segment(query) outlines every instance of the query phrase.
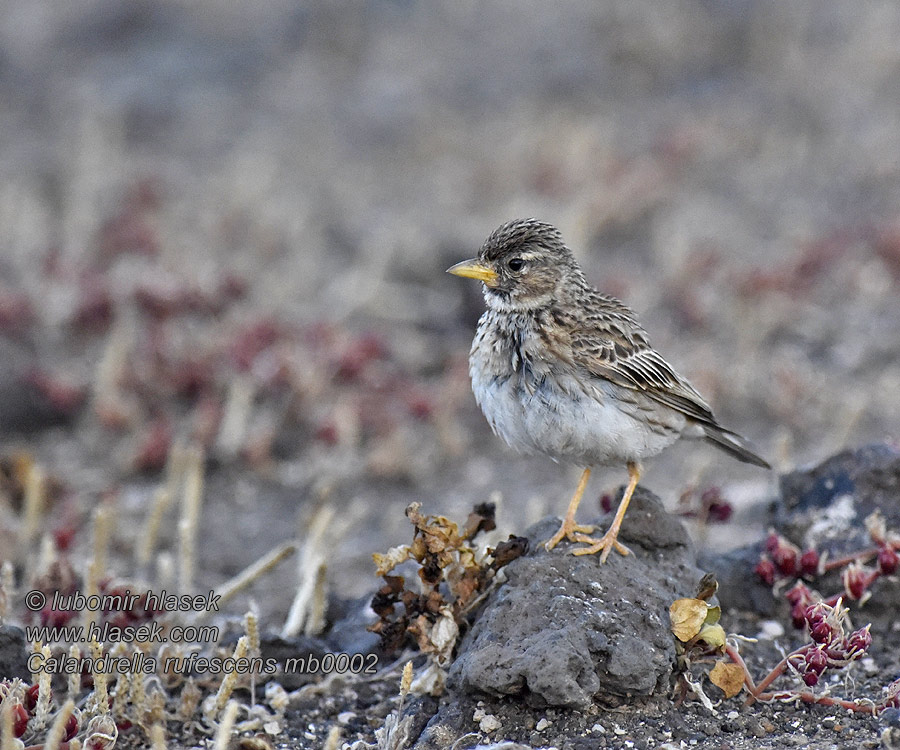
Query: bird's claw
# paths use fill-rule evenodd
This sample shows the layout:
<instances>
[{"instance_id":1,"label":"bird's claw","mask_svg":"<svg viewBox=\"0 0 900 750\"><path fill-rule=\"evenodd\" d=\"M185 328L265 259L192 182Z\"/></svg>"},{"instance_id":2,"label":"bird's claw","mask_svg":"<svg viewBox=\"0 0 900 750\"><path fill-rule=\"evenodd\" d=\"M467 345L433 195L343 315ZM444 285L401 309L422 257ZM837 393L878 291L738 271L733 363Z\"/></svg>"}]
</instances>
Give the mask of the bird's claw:
<instances>
[{"instance_id":1,"label":"bird's claw","mask_svg":"<svg viewBox=\"0 0 900 750\"><path fill-rule=\"evenodd\" d=\"M575 523L573 519L566 518L562 523L559 529L544 545L546 550L552 550L564 537L572 542L579 541L579 537L584 538L584 535L592 532L596 528L592 525L584 525Z\"/></svg>"},{"instance_id":2,"label":"bird's claw","mask_svg":"<svg viewBox=\"0 0 900 750\"><path fill-rule=\"evenodd\" d=\"M613 548L623 556L630 554L630 549L617 540L617 531L610 530L602 537L598 539L584 535L577 535L575 541L590 545L590 546L573 550L572 553L579 556L594 554L603 550L600 559L601 564L605 563L610 553Z\"/></svg>"}]
</instances>

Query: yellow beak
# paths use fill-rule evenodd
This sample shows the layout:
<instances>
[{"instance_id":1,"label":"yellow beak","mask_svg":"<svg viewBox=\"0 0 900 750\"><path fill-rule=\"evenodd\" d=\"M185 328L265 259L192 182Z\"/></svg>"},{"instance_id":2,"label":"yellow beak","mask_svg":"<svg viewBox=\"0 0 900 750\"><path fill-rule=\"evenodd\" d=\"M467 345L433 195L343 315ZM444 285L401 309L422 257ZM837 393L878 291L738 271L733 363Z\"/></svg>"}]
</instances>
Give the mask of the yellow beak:
<instances>
[{"instance_id":1,"label":"yellow beak","mask_svg":"<svg viewBox=\"0 0 900 750\"><path fill-rule=\"evenodd\" d=\"M448 273L462 277L475 279L481 281L489 286L496 286L498 275L495 271L479 262L477 259L469 259L456 264L446 270Z\"/></svg>"}]
</instances>

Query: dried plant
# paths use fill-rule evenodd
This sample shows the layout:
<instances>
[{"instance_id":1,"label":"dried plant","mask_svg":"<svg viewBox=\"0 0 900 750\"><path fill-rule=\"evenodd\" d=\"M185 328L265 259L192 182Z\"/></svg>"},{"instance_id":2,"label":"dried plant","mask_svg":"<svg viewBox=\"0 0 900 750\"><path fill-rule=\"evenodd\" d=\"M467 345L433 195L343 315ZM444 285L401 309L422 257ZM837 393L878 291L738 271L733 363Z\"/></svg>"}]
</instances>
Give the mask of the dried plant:
<instances>
[{"instance_id":1,"label":"dried plant","mask_svg":"<svg viewBox=\"0 0 900 750\"><path fill-rule=\"evenodd\" d=\"M495 529L494 504L477 505L461 530L457 524L441 516L422 516L419 503L413 503L405 511L414 528L413 543L391 549L385 554L375 554L376 574L382 576L385 582L370 604L380 619L369 629L381 635L383 648L390 654L405 646L417 648L431 657L432 693L440 690L439 672L449 664L460 630L469 614L479 602L499 569L527 551L528 539L511 536L509 540L479 556L470 544L478 533ZM415 590L406 587L406 578L389 573L408 559L419 565Z\"/></svg>"}]
</instances>

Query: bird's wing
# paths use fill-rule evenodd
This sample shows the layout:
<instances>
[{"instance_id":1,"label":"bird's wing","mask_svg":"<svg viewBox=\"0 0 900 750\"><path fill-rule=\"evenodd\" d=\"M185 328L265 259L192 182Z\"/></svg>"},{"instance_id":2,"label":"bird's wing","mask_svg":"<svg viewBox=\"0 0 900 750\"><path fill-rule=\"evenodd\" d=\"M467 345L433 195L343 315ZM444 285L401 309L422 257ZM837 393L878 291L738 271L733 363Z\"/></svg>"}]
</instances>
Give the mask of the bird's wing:
<instances>
[{"instance_id":1,"label":"bird's wing","mask_svg":"<svg viewBox=\"0 0 900 750\"><path fill-rule=\"evenodd\" d=\"M656 401L684 414L691 419L710 426L719 426L709 406L695 389L675 371L650 345L645 332L635 320L630 310L616 299L598 296L571 327L570 347L572 364L577 368L621 386L642 392Z\"/></svg>"}]
</instances>

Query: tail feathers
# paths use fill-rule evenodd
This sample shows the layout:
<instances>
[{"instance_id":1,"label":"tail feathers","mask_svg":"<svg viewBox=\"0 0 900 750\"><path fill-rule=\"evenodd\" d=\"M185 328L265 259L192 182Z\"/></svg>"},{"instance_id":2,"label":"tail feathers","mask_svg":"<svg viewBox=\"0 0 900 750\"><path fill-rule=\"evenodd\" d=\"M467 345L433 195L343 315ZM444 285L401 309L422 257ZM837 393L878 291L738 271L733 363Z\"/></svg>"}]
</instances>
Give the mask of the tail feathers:
<instances>
[{"instance_id":1,"label":"tail feathers","mask_svg":"<svg viewBox=\"0 0 900 750\"><path fill-rule=\"evenodd\" d=\"M737 434L722 428L715 428L704 425L704 435L706 439L720 449L741 461L768 469L772 468L770 464L752 450L746 440Z\"/></svg>"}]
</instances>

